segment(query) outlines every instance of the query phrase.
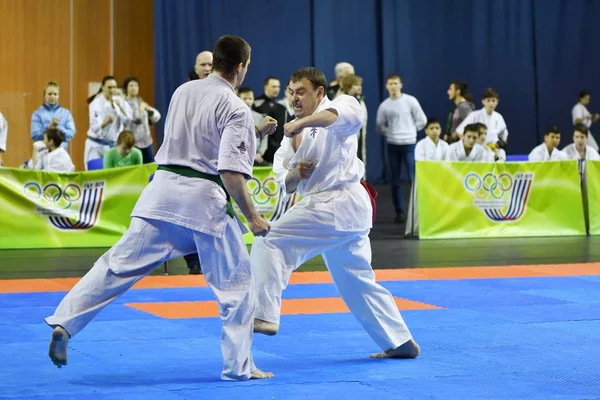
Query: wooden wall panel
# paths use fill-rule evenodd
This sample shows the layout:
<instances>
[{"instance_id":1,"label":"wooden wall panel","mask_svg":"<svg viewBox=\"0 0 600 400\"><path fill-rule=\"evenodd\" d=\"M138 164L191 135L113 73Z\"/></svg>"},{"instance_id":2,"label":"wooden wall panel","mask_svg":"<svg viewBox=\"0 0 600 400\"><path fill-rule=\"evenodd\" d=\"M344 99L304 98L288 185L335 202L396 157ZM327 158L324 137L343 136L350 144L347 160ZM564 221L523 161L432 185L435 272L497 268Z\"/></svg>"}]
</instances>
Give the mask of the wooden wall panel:
<instances>
[{"instance_id":1,"label":"wooden wall panel","mask_svg":"<svg viewBox=\"0 0 600 400\"><path fill-rule=\"evenodd\" d=\"M0 111L6 116L9 126L7 152L3 157L6 166L18 166L31 156L30 123L31 115L43 102L43 89L46 83L51 80L57 81L61 87L61 104L68 108L70 103L69 88L70 0L56 0L52 1L38 0L0 0L0 72Z\"/></svg>"},{"instance_id":2,"label":"wooden wall panel","mask_svg":"<svg viewBox=\"0 0 600 400\"><path fill-rule=\"evenodd\" d=\"M115 76L121 86L126 77L133 76L139 80L140 86L140 94L147 103L154 106L154 51L153 28L153 0L115 0L114 28L115 58L114 62ZM159 110L164 115L167 110Z\"/></svg>"},{"instance_id":3,"label":"wooden wall panel","mask_svg":"<svg viewBox=\"0 0 600 400\"><path fill-rule=\"evenodd\" d=\"M110 74L111 61L110 46L110 31L111 27L110 0L74 0L74 24L73 28L74 44L73 64L74 86L73 95L74 99L72 111L78 131L71 148L71 156L77 170L84 170L83 155L89 122L87 98L89 82L99 81L105 76Z\"/></svg>"},{"instance_id":4,"label":"wooden wall panel","mask_svg":"<svg viewBox=\"0 0 600 400\"><path fill-rule=\"evenodd\" d=\"M114 65L114 74L120 85L126 76L135 75L140 81L142 95L147 102L154 104L153 0L113 0L113 24L111 25L111 0L0 0L0 110L7 119L9 126L7 152L3 157L5 165L17 167L30 157L31 150L30 127L31 114L43 101L42 93L44 85L50 80L56 80L60 85L61 105L70 109L75 121L77 133L70 147L70 153L77 170L83 170L83 153L89 125L87 98L89 82L99 82L103 76L111 74L111 65ZM111 26L114 36L114 60L111 60ZM71 34L73 42L73 50L71 55Z\"/></svg>"}]
</instances>

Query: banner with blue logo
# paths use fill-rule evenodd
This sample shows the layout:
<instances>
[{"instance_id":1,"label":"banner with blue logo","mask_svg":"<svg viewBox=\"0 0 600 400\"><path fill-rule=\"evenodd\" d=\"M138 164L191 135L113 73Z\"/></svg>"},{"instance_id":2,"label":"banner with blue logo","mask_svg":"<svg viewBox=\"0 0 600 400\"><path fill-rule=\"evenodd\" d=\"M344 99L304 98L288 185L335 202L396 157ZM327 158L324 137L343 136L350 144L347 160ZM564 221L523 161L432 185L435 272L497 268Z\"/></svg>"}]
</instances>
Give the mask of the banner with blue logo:
<instances>
[{"instance_id":1,"label":"banner with blue logo","mask_svg":"<svg viewBox=\"0 0 600 400\"><path fill-rule=\"evenodd\" d=\"M0 249L55 248L110 247L118 241L129 225L131 212L144 188L148 185L150 178L156 169L155 163L141 166L72 173L53 173L20 169L0 168L0 198L2 202L2 211L0 215ZM298 200L297 196L286 197L275 181L271 167L255 168L253 178L248 181L248 189L257 210L271 221L276 220ZM251 243L253 239L252 233L245 236L246 243ZM246 222L238 208L234 207L241 219Z\"/></svg>"},{"instance_id":2,"label":"banner with blue logo","mask_svg":"<svg viewBox=\"0 0 600 400\"><path fill-rule=\"evenodd\" d=\"M421 239L546 236L586 235L582 195L577 161L558 162L492 163L430 162L418 162L416 168L419 233Z\"/></svg>"}]
</instances>

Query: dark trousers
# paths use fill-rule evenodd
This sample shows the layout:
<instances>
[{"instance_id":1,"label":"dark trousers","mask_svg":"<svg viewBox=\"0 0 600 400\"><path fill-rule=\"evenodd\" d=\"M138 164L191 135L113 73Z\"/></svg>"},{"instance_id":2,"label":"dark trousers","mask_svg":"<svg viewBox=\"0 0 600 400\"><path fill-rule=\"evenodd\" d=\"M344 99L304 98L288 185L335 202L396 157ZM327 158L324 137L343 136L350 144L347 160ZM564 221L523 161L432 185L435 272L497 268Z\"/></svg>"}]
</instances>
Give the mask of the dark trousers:
<instances>
[{"instance_id":1,"label":"dark trousers","mask_svg":"<svg viewBox=\"0 0 600 400\"><path fill-rule=\"evenodd\" d=\"M388 143L388 154L391 177L391 182L392 198L396 214L404 212L402 201L401 188L402 172L404 171L410 183L413 182L415 174L415 161L414 157L415 149L415 144L407 145L396 145Z\"/></svg>"},{"instance_id":2,"label":"dark trousers","mask_svg":"<svg viewBox=\"0 0 600 400\"><path fill-rule=\"evenodd\" d=\"M145 148L138 148L142 153L143 159L143 163L146 164L154 162L154 152L153 145L151 145Z\"/></svg>"},{"instance_id":3,"label":"dark trousers","mask_svg":"<svg viewBox=\"0 0 600 400\"><path fill-rule=\"evenodd\" d=\"M187 264L188 268L192 268L193 266L197 264L198 265L200 264L199 259L199 257L197 253L193 253L185 256L184 257L185 260Z\"/></svg>"}]
</instances>

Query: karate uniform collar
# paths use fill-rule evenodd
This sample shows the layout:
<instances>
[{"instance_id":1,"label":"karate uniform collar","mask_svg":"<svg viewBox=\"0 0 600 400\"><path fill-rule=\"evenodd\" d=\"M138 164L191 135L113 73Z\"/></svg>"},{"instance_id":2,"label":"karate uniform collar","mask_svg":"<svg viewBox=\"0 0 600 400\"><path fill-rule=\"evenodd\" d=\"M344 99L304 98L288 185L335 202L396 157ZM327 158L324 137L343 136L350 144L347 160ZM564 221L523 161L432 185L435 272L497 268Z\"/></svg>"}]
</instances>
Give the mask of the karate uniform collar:
<instances>
[{"instance_id":1,"label":"karate uniform collar","mask_svg":"<svg viewBox=\"0 0 600 400\"><path fill-rule=\"evenodd\" d=\"M212 72L206 79L211 79L218 83L219 84L227 87L233 91L235 92L233 87L230 82L229 82L224 78L216 74L212 74Z\"/></svg>"},{"instance_id":2,"label":"karate uniform collar","mask_svg":"<svg viewBox=\"0 0 600 400\"><path fill-rule=\"evenodd\" d=\"M314 114L325 109L328 104L332 102L329 98L325 95L321 102L314 112L312 113Z\"/></svg>"}]
</instances>

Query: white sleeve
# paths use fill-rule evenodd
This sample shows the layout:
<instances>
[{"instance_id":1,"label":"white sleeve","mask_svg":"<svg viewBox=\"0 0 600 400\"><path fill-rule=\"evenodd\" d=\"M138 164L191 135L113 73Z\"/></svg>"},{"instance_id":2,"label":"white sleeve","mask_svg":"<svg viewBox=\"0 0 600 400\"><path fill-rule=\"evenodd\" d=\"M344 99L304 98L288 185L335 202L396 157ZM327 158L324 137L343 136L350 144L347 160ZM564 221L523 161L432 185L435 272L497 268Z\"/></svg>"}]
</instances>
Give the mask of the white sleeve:
<instances>
[{"instance_id":1,"label":"white sleeve","mask_svg":"<svg viewBox=\"0 0 600 400\"><path fill-rule=\"evenodd\" d=\"M89 130L100 138L102 129L102 124L104 121L104 116L102 111L97 102L93 101L89 104L89 126L90 126Z\"/></svg>"},{"instance_id":2,"label":"white sleeve","mask_svg":"<svg viewBox=\"0 0 600 400\"><path fill-rule=\"evenodd\" d=\"M528 161L532 161L536 162L539 161L543 161L539 149L538 151L538 147L536 147L530 152L528 157Z\"/></svg>"},{"instance_id":3,"label":"white sleeve","mask_svg":"<svg viewBox=\"0 0 600 400\"><path fill-rule=\"evenodd\" d=\"M454 161L459 161L458 157L457 156L455 146L451 145L450 145L447 150L447 161L453 162ZM458 142L456 143L460 143L462 142Z\"/></svg>"},{"instance_id":4,"label":"white sleeve","mask_svg":"<svg viewBox=\"0 0 600 400\"><path fill-rule=\"evenodd\" d=\"M427 122L427 118L419 103L417 99L413 97L413 103L412 101L411 111L413 118L417 131L421 131L425 126Z\"/></svg>"},{"instance_id":5,"label":"white sleeve","mask_svg":"<svg viewBox=\"0 0 600 400\"><path fill-rule=\"evenodd\" d=\"M557 149L555 150L558 151L559 159L559 161L564 161L569 160L569 159L565 153Z\"/></svg>"},{"instance_id":6,"label":"white sleeve","mask_svg":"<svg viewBox=\"0 0 600 400\"><path fill-rule=\"evenodd\" d=\"M333 100L328 108L336 110L338 115L336 121L331 125L326 128L342 136L350 136L358 134L359 131L362 126L362 123L364 112L359 102L354 97L346 95L340 95Z\"/></svg>"},{"instance_id":7,"label":"white sleeve","mask_svg":"<svg viewBox=\"0 0 600 400\"><path fill-rule=\"evenodd\" d=\"M572 112L572 119L573 125L575 125L577 119L582 119L582 121L584 116L583 113L583 108L577 105L573 107Z\"/></svg>"},{"instance_id":8,"label":"white sleeve","mask_svg":"<svg viewBox=\"0 0 600 400\"><path fill-rule=\"evenodd\" d=\"M5 152L6 150L7 141L8 125L6 120L2 114L0 112L0 152Z\"/></svg>"},{"instance_id":9,"label":"white sleeve","mask_svg":"<svg viewBox=\"0 0 600 400\"><path fill-rule=\"evenodd\" d=\"M424 140L420 140L417 144L415 148L415 154L414 152L415 161L426 161L426 157L425 146Z\"/></svg>"},{"instance_id":10,"label":"white sleeve","mask_svg":"<svg viewBox=\"0 0 600 400\"><path fill-rule=\"evenodd\" d=\"M503 128L498 134L499 138L500 138L506 142L509 134L506 123L502 115L499 115Z\"/></svg>"},{"instance_id":11,"label":"white sleeve","mask_svg":"<svg viewBox=\"0 0 600 400\"><path fill-rule=\"evenodd\" d=\"M222 133L219 149L218 164L218 171L231 171L240 173L249 178L252 176L253 164L256 153L256 146L255 129L250 109L246 105L245 108L239 108L233 112L228 119Z\"/></svg>"},{"instance_id":12,"label":"white sleeve","mask_svg":"<svg viewBox=\"0 0 600 400\"><path fill-rule=\"evenodd\" d=\"M474 121L475 116L475 112L473 112L468 115L467 116L456 129L456 131L462 138L462 135L466 126L473 123Z\"/></svg>"},{"instance_id":13,"label":"white sleeve","mask_svg":"<svg viewBox=\"0 0 600 400\"><path fill-rule=\"evenodd\" d=\"M148 109L152 111L153 113L151 117L149 117L150 121L154 124L158 122L161 118L161 115L158 110L152 107L148 106Z\"/></svg>"},{"instance_id":14,"label":"white sleeve","mask_svg":"<svg viewBox=\"0 0 600 400\"><path fill-rule=\"evenodd\" d=\"M380 133L385 135L387 126L385 119L385 115L383 105L386 102L384 101L378 108L376 116L376 132Z\"/></svg>"},{"instance_id":15,"label":"white sleeve","mask_svg":"<svg viewBox=\"0 0 600 400\"><path fill-rule=\"evenodd\" d=\"M121 121L122 125L126 125L130 124L133 119L133 110L128 102L119 97L113 97L113 103L117 103L114 108L116 114Z\"/></svg>"},{"instance_id":16,"label":"white sleeve","mask_svg":"<svg viewBox=\"0 0 600 400\"><path fill-rule=\"evenodd\" d=\"M45 166L44 170L50 172L74 172L75 168L68 154L65 154L64 157L54 157L49 164Z\"/></svg>"},{"instance_id":17,"label":"white sleeve","mask_svg":"<svg viewBox=\"0 0 600 400\"><path fill-rule=\"evenodd\" d=\"M600 154L594 149L589 146L587 147L587 151L589 154L589 160L594 160L592 161L600 160Z\"/></svg>"},{"instance_id":18,"label":"white sleeve","mask_svg":"<svg viewBox=\"0 0 600 400\"><path fill-rule=\"evenodd\" d=\"M280 146L274 155L273 166L273 171L276 176L276 180L280 187L287 193L285 181L288 173L291 169L289 163L290 158L288 153L292 150L291 147L291 139L285 136L281 142Z\"/></svg>"}]
</instances>

